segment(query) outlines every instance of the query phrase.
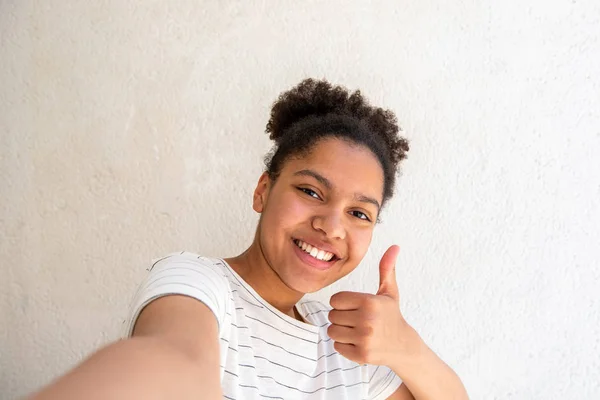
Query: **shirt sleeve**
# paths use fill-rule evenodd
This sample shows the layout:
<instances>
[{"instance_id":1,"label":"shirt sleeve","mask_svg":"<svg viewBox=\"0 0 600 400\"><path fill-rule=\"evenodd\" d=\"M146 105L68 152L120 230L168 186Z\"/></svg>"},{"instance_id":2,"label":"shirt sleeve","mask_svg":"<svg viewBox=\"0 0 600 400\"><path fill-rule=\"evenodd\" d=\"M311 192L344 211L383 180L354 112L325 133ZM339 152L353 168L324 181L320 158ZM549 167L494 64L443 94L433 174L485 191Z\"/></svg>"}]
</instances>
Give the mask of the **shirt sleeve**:
<instances>
[{"instance_id":1,"label":"shirt sleeve","mask_svg":"<svg viewBox=\"0 0 600 400\"><path fill-rule=\"evenodd\" d=\"M402 383L402 381L390 368L382 366L368 365L367 369L369 378L368 400L385 400L395 392L399 388Z\"/></svg>"},{"instance_id":2,"label":"shirt sleeve","mask_svg":"<svg viewBox=\"0 0 600 400\"><path fill-rule=\"evenodd\" d=\"M229 284L220 267L196 256L182 253L175 253L167 256L155 262L149 270L148 274L140 285L132 300L128 317L125 322L122 337L127 338L131 336L136 321L140 313L150 302L164 296L176 294L192 297L205 304L212 312L217 320L220 334L227 311L227 305L231 295Z\"/></svg>"}]
</instances>

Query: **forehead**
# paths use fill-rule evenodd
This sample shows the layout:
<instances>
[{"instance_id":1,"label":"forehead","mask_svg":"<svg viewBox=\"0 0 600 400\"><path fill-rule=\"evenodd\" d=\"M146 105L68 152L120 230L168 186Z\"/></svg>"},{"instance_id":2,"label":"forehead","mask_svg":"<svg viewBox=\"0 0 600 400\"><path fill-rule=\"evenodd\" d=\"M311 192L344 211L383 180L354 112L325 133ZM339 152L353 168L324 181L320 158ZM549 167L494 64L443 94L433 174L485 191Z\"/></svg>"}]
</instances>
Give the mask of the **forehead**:
<instances>
[{"instance_id":1,"label":"forehead","mask_svg":"<svg viewBox=\"0 0 600 400\"><path fill-rule=\"evenodd\" d=\"M308 154L290 159L285 164L282 170L282 174L291 175L302 169L311 169L328 179L332 183L336 190L353 193L359 192L377 199L381 202L383 193L384 175L381 165L376 157L367 147L336 138L327 138L318 142Z\"/></svg>"}]
</instances>

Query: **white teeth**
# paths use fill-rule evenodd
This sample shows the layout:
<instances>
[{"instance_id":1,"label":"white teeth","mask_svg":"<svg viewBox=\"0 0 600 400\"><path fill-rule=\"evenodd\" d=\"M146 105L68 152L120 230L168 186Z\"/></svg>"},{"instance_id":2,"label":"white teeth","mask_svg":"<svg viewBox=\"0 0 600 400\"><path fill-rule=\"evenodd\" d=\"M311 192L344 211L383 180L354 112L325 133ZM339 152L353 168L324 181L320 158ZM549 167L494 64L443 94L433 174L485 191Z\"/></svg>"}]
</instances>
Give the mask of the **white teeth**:
<instances>
[{"instance_id":1,"label":"white teeth","mask_svg":"<svg viewBox=\"0 0 600 400\"><path fill-rule=\"evenodd\" d=\"M296 240L296 245L309 254L313 257L325 261L329 261L333 258L334 254L333 253L324 251L314 247L300 240Z\"/></svg>"}]
</instances>

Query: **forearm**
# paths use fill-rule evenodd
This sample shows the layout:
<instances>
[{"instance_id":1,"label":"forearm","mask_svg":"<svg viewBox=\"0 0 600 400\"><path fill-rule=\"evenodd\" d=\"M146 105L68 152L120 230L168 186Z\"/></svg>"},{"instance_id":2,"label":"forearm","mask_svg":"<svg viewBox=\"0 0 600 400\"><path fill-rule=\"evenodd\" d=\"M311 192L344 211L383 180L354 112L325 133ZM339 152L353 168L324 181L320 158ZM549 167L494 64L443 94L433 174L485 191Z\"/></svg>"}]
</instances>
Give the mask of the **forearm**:
<instances>
[{"instance_id":1,"label":"forearm","mask_svg":"<svg viewBox=\"0 0 600 400\"><path fill-rule=\"evenodd\" d=\"M395 373L400 377L415 399L416 400L427 400L431 399L440 400L468 400L468 396L466 390L457 374L426 345L415 331L414 345L413 347L414 351L411 355L396 365L390 366Z\"/></svg>"},{"instance_id":2,"label":"forearm","mask_svg":"<svg viewBox=\"0 0 600 400\"><path fill-rule=\"evenodd\" d=\"M137 398L152 399L174 398L179 399L197 399L200 394L202 398L213 399L221 399L218 359L202 363L196 362L164 341L148 337L137 337L112 344L100 350L70 372L31 397L30 400L79 399L112 399L116 400ZM216 363L216 369L211 365Z\"/></svg>"}]
</instances>

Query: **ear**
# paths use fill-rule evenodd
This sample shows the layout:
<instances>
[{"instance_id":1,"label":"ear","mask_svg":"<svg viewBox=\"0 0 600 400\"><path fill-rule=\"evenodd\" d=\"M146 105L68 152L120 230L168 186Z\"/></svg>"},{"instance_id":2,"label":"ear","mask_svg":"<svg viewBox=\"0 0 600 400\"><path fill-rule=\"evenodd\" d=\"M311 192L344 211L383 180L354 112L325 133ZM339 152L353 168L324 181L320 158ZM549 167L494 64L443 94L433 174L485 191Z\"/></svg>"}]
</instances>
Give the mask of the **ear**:
<instances>
[{"instance_id":1,"label":"ear","mask_svg":"<svg viewBox=\"0 0 600 400\"><path fill-rule=\"evenodd\" d=\"M269 176L267 172L263 172L259 179L253 195L253 209L258 213L262 213L265 207L269 192L271 183Z\"/></svg>"}]
</instances>

